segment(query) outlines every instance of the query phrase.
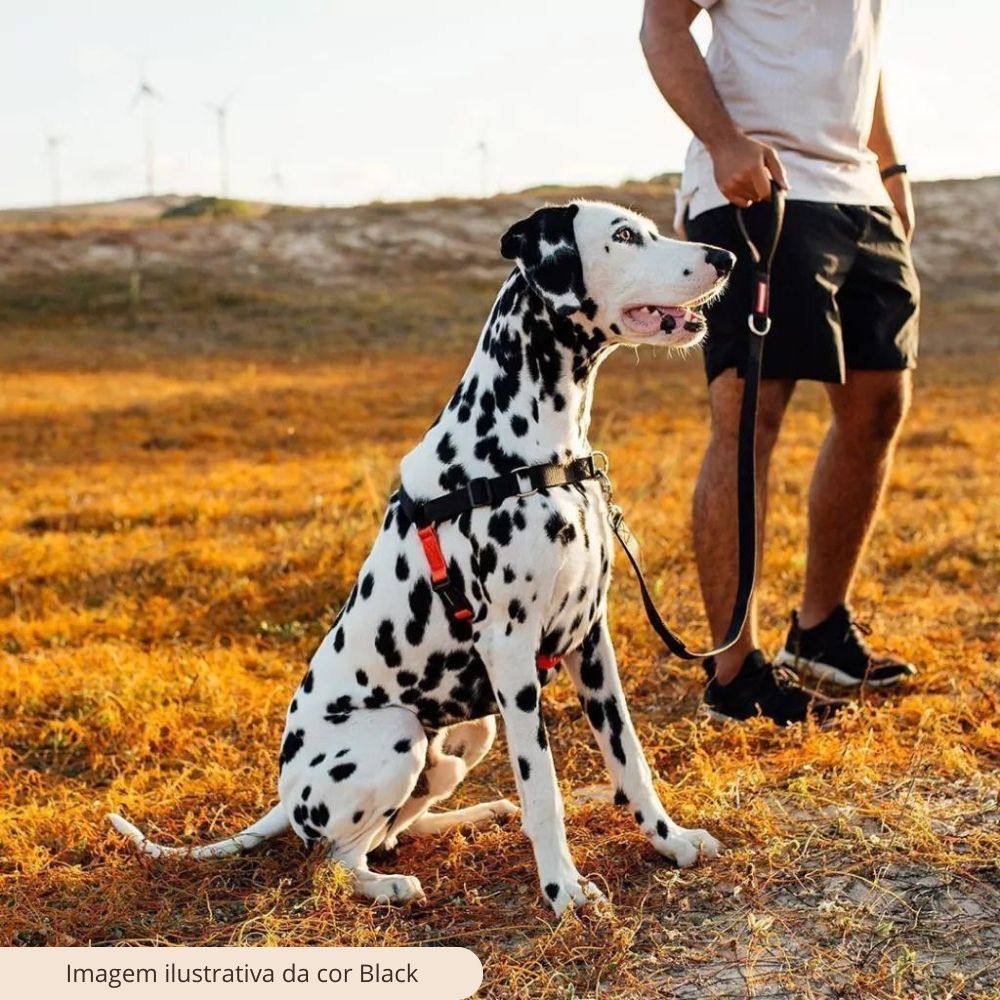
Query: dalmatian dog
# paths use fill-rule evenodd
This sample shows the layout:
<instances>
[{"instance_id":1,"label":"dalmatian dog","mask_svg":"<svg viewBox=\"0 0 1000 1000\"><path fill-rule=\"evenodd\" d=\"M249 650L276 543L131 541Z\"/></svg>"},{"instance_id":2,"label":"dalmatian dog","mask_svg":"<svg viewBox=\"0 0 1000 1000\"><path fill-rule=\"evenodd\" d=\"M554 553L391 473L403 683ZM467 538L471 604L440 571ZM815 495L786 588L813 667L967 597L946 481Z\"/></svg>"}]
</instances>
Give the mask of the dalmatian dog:
<instances>
[{"instance_id":1,"label":"dalmatian dog","mask_svg":"<svg viewBox=\"0 0 1000 1000\"><path fill-rule=\"evenodd\" d=\"M291 827L307 845L322 843L329 859L350 869L358 894L376 899L405 901L423 895L416 877L370 871L367 857L377 846L391 849L402 834L419 837L442 833L462 824L483 825L518 810L506 799L449 811L434 811L490 749L502 716L521 805L522 826L533 846L543 897L556 913L601 897L598 889L580 876L567 847L562 803L542 712L541 688L555 671L538 669L538 656L561 657L610 772L616 803L627 807L655 850L681 867L717 855L721 845L703 829L684 829L670 819L659 800L626 704L606 615L613 545L601 482L592 479L509 498L497 506L478 507L438 526L440 547L474 612L467 621L452 620L432 589L424 551L397 493L391 497L381 530L346 602L318 649L290 703L280 754L279 805L241 833L208 847L168 848L153 843L118 815L108 818L146 854L216 857L244 851ZM430 430L401 463L401 482L408 496L421 503L471 482L535 464L567 461L592 454L588 436L595 376L601 362L622 344L691 347L706 334L699 307L720 293L735 260L726 250L662 238L652 221L615 205L582 201L538 210L502 236L501 253L517 265L501 288L461 382Z\"/></svg>"}]
</instances>

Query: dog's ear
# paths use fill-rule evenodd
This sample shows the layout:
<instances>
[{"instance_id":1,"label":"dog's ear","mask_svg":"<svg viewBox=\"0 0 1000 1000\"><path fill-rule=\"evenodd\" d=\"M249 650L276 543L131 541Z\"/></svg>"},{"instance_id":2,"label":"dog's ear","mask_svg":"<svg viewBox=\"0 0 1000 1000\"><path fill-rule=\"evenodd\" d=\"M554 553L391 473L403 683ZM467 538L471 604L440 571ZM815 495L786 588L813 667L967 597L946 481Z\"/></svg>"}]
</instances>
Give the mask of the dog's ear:
<instances>
[{"instance_id":1,"label":"dog's ear","mask_svg":"<svg viewBox=\"0 0 1000 1000\"><path fill-rule=\"evenodd\" d=\"M510 228L501 239L500 248L502 257L515 261L531 287L543 300L550 309L559 315L567 316L581 309L586 299L582 264L574 232L574 219L580 207L572 204L567 206L542 208Z\"/></svg>"}]
</instances>

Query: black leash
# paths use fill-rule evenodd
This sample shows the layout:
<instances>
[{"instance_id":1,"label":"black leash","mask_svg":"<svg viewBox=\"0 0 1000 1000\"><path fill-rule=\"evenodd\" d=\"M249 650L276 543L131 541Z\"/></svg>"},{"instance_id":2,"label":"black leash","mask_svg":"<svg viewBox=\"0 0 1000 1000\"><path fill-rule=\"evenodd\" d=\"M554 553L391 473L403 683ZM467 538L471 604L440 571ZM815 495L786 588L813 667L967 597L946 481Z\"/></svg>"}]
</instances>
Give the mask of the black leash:
<instances>
[{"instance_id":1,"label":"black leash","mask_svg":"<svg viewBox=\"0 0 1000 1000\"><path fill-rule=\"evenodd\" d=\"M612 528L636 575L647 617L652 628L671 652L683 659L697 659L716 655L731 647L739 638L745 625L755 587L757 554L756 535L757 524L755 442L764 339L771 326L769 307L771 267L782 229L785 203L783 190L772 181L772 214L768 242L759 249L749 235L742 209L737 209L737 222L756 266L752 309L747 319L750 332L738 437L737 488L738 527L738 584L730 621L720 644L711 650L692 651L681 638L666 625L655 606L641 571L638 542L625 523L621 510L612 504L610 508Z\"/></svg>"},{"instance_id":2,"label":"black leash","mask_svg":"<svg viewBox=\"0 0 1000 1000\"><path fill-rule=\"evenodd\" d=\"M769 300L771 266L783 225L784 192L772 181L772 220L767 244L760 250L750 238L741 209L736 217L755 264L754 304L748 318L750 336L739 427L737 483L738 525L738 585L730 622L720 645L704 652L692 651L678 635L669 628L658 613L641 570L639 544L625 522L621 509L614 503L606 456L601 451L566 464L551 463L521 468L500 476L476 478L460 489L417 504L401 486L397 494L402 510L415 526L430 568L432 585L452 621L469 622L474 612L441 549L435 526L478 507L498 507L505 499L527 496L544 489L600 478L608 507L611 527L635 573L649 624L671 652L685 660L713 656L731 647L743 631L754 590L756 574L756 489L755 444L758 401L764 338L770 329ZM540 657L540 669L555 667L561 657Z\"/></svg>"}]
</instances>

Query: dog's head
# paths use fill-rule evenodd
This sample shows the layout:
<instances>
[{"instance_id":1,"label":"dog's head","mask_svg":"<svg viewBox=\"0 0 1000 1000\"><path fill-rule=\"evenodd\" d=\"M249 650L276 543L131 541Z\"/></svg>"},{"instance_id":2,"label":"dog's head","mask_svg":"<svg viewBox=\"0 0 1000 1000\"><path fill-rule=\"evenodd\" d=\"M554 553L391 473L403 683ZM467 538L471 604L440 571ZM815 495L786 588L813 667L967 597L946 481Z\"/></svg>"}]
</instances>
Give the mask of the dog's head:
<instances>
[{"instance_id":1,"label":"dog's head","mask_svg":"<svg viewBox=\"0 0 1000 1000\"><path fill-rule=\"evenodd\" d=\"M580 201L564 206L542 208L510 228L501 240L501 255L515 262L531 287L554 313L565 317L577 314L601 328L611 341L687 347L701 341L707 328L699 308L720 294L736 260L727 250L663 238L649 219L623 208L607 203Z\"/></svg>"}]
</instances>

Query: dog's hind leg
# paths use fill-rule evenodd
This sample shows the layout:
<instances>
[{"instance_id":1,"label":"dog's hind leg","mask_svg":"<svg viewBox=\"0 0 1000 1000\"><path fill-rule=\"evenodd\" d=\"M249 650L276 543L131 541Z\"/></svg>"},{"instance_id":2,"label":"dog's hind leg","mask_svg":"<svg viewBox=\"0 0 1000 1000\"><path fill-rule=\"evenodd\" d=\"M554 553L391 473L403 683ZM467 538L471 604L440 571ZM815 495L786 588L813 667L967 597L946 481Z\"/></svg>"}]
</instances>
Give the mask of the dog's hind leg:
<instances>
[{"instance_id":1,"label":"dog's hind leg","mask_svg":"<svg viewBox=\"0 0 1000 1000\"><path fill-rule=\"evenodd\" d=\"M496 731L495 717L486 717L457 724L441 731L430 744L427 755L427 766L411 796L394 821L384 845L388 850L394 849L399 835L404 832L417 836L424 836L447 831L461 824L484 825L502 816L517 812L517 806L505 799L466 808L431 815L427 813L431 806L448 798L467 775L484 757L494 742Z\"/></svg>"},{"instance_id":2,"label":"dog's hind leg","mask_svg":"<svg viewBox=\"0 0 1000 1000\"><path fill-rule=\"evenodd\" d=\"M356 709L331 724L322 737L326 750L295 770L287 765L282 773L280 789L283 800L289 803L293 829L309 844L324 842L328 847L327 858L349 869L358 895L400 903L423 894L416 877L372 872L367 865L367 854L382 842L399 812L410 797L424 767L428 740L414 712L402 707L388 706L376 709ZM304 761L309 753L299 753L294 762Z\"/></svg>"},{"instance_id":3,"label":"dog's hind leg","mask_svg":"<svg viewBox=\"0 0 1000 1000\"><path fill-rule=\"evenodd\" d=\"M653 786L652 776L630 718L605 617L593 626L584 641L582 648L567 656L565 662L609 771L615 791L615 803L629 807L641 829L659 853L674 860L680 866L692 865L702 852L711 859L719 853L721 846L706 830L681 828L666 813Z\"/></svg>"}]
</instances>

